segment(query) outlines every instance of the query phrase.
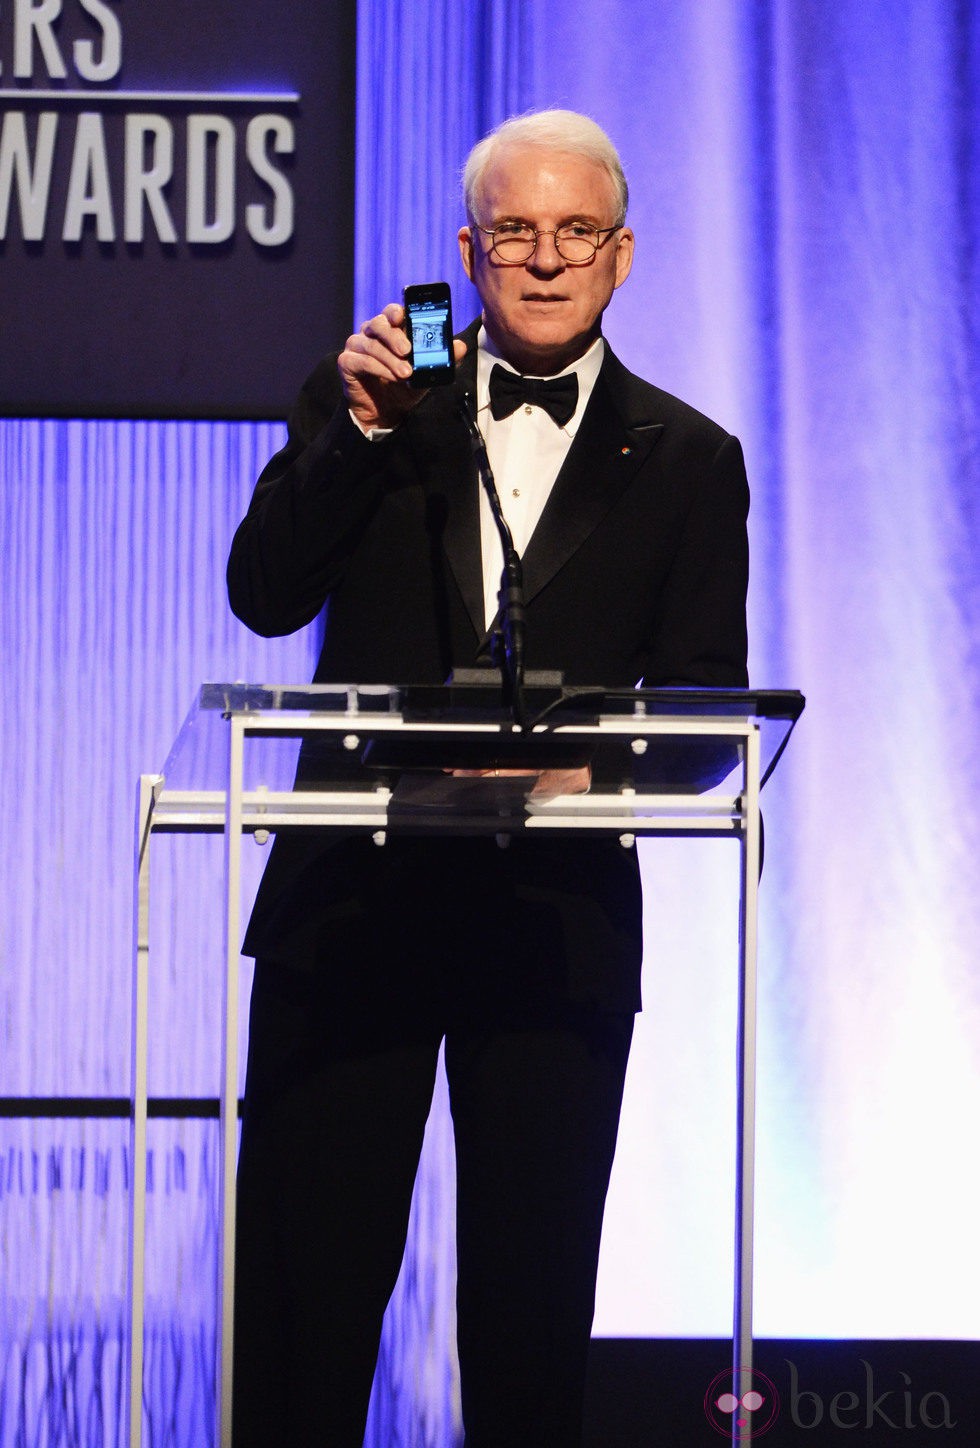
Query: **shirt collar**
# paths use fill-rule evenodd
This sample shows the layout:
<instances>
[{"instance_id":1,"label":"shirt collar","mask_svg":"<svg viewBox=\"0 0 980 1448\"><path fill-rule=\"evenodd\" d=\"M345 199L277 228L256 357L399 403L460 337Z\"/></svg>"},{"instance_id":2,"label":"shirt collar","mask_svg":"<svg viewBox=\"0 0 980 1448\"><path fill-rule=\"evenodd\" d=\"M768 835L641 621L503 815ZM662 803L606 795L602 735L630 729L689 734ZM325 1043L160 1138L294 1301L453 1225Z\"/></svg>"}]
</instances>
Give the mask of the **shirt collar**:
<instances>
[{"instance_id":1,"label":"shirt collar","mask_svg":"<svg viewBox=\"0 0 980 1448\"><path fill-rule=\"evenodd\" d=\"M582 357L555 376L577 375L579 384L578 401L575 413L564 429L571 436L575 435L601 369L605 353L605 340L600 335ZM481 324L477 339L477 405L480 412L489 407L489 376L494 364L498 364L513 372L517 370L503 358L488 335L485 327Z\"/></svg>"}]
</instances>

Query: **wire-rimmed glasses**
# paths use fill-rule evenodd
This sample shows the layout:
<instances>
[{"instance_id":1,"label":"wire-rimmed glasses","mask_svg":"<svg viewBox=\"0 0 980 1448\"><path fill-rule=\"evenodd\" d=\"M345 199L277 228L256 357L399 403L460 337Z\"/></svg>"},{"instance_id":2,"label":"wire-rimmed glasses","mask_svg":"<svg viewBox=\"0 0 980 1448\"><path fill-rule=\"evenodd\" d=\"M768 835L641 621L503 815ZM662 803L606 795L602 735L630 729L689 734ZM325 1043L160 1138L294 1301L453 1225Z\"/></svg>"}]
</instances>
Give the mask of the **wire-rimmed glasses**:
<instances>
[{"instance_id":1,"label":"wire-rimmed glasses","mask_svg":"<svg viewBox=\"0 0 980 1448\"><path fill-rule=\"evenodd\" d=\"M477 225L476 229L490 238L491 248L500 260L513 264L524 264L534 254L541 236L553 236L556 251L563 260L572 264L584 264L591 261L602 243L602 238L622 228L621 224L606 228L598 228L584 222L571 222L552 230L537 230L528 223L516 220L501 223L493 229Z\"/></svg>"}]
</instances>

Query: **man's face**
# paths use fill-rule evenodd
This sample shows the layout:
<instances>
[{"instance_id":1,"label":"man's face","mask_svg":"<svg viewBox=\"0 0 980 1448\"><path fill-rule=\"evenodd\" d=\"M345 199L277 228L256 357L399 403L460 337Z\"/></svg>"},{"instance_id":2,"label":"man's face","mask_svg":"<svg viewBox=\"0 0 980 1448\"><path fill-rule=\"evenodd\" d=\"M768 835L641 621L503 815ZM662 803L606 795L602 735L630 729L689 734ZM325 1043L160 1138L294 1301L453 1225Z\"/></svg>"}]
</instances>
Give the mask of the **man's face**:
<instances>
[{"instance_id":1,"label":"man's face","mask_svg":"<svg viewBox=\"0 0 980 1448\"><path fill-rule=\"evenodd\" d=\"M603 237L594 258L587 264L570 264L556 252L553 235L540 237L533 255L523 264L505 263L491 249L489 237L467 225L458 234L463 264L480 295L487 332L503 356L520 371L537 375L553 375L582 356L599 334L602 315L614 291L630 274L634 236L626 227ZM618 209L612 180L600 165L584 157L531 145L502 146L485 172L476 221L490 230L505 221L520 220L547 232L573 221L585 221L601 230L614 224Z\"/></svg>"}]
</instances>

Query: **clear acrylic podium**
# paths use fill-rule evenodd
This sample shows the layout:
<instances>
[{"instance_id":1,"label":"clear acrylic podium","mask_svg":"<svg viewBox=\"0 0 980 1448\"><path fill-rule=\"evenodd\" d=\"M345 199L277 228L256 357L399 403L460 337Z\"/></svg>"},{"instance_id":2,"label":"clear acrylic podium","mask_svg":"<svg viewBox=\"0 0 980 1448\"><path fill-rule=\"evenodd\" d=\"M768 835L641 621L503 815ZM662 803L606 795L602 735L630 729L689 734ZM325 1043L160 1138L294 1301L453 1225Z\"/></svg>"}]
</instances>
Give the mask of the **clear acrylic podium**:
<instances>
[{"instance_id":1,"label":"clear acrylic podium","mask_svg":"<svg viewBox=\"0 0 980 1448\"><path fill-rule=\"evenodd\" d=\"M333 685L288 687L204 684L161 772L140 778L136 830L135 952L132 1038L129 1405L130 1448L141 1445L146 1202L150 843L155 832L223 833L225 856L225 970L220 1112L220 1214L217 1367L217 1443L230 1446L239 1061L238 1057L242 838L286 830L328 828L367 834L382 848L392 833L514 836L551 832L618 837L626 848L643 835L731 836L740 847L740 882L733 1369L745 1375L752 1371L752 1305L757 899L761 855L760 790L778 762L805 701L796 691L654 689L650 690L528 689L530 727L518 732L491 688ZM514 777L505 770L587 767L592 781L587 792L532 799L533 777ZM293 787L296 753L303 741L317 754L316 787ZM501 771L482 778L456 777L453 769Z\"/></svg>"}]
</instances>

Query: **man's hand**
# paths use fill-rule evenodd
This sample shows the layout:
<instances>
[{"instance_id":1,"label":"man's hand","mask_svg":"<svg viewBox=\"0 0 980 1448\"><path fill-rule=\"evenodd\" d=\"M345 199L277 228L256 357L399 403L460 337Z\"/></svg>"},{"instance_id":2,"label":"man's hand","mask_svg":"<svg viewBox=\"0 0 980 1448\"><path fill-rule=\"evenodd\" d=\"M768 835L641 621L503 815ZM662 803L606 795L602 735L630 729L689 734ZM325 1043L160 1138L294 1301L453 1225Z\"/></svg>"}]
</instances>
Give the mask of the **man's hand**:
<instances>
[{"instance_id":1,"label":"man's hand","mask_svg":"<svg viewBox=\"0 0 980 1448\"><path fill-rule=\"evenodd\" d=\"M588 765L562 769L548 769L541 771L529 797L534 800L544 801L562 795L588 793L591 786L591 769Z\"/></svg>"},{"instance_id":2,"label":"man's hand","mask_svg":"<svg viewBox=\"0 0 980 1448\"><path fill-rule=\"evenodd\" d=\"M405 314L402 304L390 303L378 315L365 322L357 333L348 338L345 348L337 362L348 407L363 429L394 428L425 395L425 391L411 388L407 383L412 371L409 359L411 347L403 327ZM465 356L467 346L458 340L453 343L457 363Z\"/></svg>"},{"instance_id":3,"label":"man's hand","mask_svg":"<svg viewBox=\"0 0 980 1448\"><path fill-rule=\"evenodd\" d=\"M566 794L588 793L591 785L591 770L589 765L577 767L539 770L514 768L482 769L454 769L445 771L457 778L506 778L521 777L534 778L536 782L529 792L529 798L542 801Z\"/></svg>"}]
</instances>

